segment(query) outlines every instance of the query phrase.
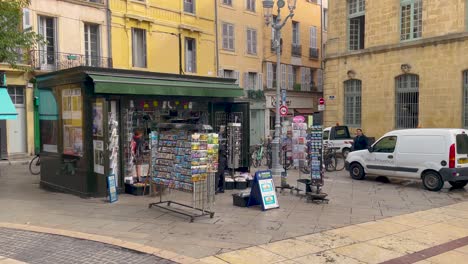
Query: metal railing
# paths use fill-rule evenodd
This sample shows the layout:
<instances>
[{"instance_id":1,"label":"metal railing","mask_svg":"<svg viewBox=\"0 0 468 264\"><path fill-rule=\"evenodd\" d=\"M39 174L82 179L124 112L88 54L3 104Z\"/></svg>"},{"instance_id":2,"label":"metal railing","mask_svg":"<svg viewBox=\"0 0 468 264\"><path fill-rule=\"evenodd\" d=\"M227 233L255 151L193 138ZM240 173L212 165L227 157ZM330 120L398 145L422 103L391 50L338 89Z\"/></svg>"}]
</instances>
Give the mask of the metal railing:
<instances>
[{"instance_id":1,"label":"metal railing","mask_svg":"<svg viewBox=\"0 0 468 264\"><path fill-rule=\"evenodd\" d=\"M309 58L318 59L319 57L319 49L317 48L309 48Z\"/></svg>"},{"instance_id":2,"label":"metal railing","mask_svg":"<svg viewBox=\"0 0 468 264\"><path fill-rule=\"evenodd\" d=\"M297 44L292 44L291 55L294 56L298 56L298 57L302 56L302 46Z\"/></svg>"},{"instance_id":3,"label":"metal railing","mask_svg":"<svg viewBox=\"0 0 468 264\"><path fill-rule=\"evenodd\" d=\"M86 66L106 68L112 68L112 60L111 58L96 56L87 56L80 54L67 53L55 52L50 52L42 50L33 50L30 54L31 66L36 70L49 71L53 71L66 69L81 66Z\"/></svg>"}]
</instances>

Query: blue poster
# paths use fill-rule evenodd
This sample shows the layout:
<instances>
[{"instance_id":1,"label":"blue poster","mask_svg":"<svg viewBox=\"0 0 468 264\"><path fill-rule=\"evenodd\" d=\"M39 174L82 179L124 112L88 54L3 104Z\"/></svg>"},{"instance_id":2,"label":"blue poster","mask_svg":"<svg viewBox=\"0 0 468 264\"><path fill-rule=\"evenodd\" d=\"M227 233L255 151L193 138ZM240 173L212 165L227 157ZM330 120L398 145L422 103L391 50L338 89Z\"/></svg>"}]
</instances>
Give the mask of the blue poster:
<instances>
[{"instance_id":1,"label":"blue poster","mask_svg":"<svg viewBox=\"0 0 468 264\"><path fill-rule=\"evenodd\" d=\"M117 201L118 199L118 195L116 187L116 179L115 174L112 174L107 177L108 194L109 196L109 202L112 203Z\"/></svg>"}]
</instances>

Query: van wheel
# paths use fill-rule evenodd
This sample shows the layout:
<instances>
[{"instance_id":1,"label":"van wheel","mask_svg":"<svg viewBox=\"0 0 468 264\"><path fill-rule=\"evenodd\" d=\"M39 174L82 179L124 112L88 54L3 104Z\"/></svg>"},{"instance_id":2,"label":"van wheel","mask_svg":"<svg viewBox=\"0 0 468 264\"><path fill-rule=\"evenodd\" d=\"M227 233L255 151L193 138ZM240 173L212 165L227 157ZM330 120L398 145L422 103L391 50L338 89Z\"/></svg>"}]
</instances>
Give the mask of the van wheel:
<instances>
[{"instance_id":1,"label":"van wheel","mask_svg":"<svg viewBox=\"0 0 468 264\"><path fill-rule=\"evenodd\" d=\"M350 152L350 149L349 148L345 148L344 150L343 148L342 154L344 158L345 160Z\"/></svg>"},{"instance_id":2,"label":"van wheel","mask_svg":"<svg viewBox=\"0 0 468 264\"><path fill-rule=\"evenodd\" d=\"M426 189L430 191L437 191L441 190L444 184L444 182L439 174L435 172L428 172L423 175L423 184Z\"/></svg>"},{"instance_id":3,"label":"van wheel","mask_svg":"<svg viewBox=\"0 0 468 264\"><path fill-rule=\"evenodd\" d=\"M461 189L465 187L468 183L468 181L464 180L465 181L449 181L450 185L454 188L457 189Z\"/></svg>"},{"instance_id":4,"label":"van wheel","mask_svg":"<svg viewBox=\"0 0 468 264\"><path fill-rule=\"evenodd\" d=\"M357 163L352 163L350 167L350 177L351 175L352 179L359 180L363 180L365 177L365 173L364 169L361 165Z\"/></svg>"}]
</instances>

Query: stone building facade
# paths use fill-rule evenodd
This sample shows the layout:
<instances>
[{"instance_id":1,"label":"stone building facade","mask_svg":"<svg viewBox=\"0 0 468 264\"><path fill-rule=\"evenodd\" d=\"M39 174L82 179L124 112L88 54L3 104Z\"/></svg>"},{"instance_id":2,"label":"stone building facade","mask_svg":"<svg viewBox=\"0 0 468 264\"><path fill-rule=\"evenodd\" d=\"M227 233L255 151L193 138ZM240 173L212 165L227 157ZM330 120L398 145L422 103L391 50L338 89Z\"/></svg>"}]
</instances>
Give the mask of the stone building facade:
<instances>
[{"instance_id":1,"label":"stone building facade","mask_svg":"<svg viewBox=\"0 0 468 264\"><path fill-rule=\"evenodd\" d=\"M468 127L468 55L468 0L384 0L376 1L354 0L330 1L329 26L325 65L324 96L326 100L325 125L344 124L354 128L362 127L369 136L378 137L393 129L424 127Z\"/></svg>"}]
</instances>

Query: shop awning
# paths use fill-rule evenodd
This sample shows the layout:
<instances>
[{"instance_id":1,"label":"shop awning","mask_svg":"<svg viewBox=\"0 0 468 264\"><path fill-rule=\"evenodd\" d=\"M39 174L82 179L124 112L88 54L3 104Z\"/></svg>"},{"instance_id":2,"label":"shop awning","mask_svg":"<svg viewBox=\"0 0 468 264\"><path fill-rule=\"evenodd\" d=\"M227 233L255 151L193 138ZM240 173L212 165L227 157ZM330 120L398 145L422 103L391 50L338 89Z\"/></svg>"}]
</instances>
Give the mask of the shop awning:
<instances>
[{"instance_id":1,"label":"shop awning","mask_svg":"<svg viewBox=\"0 0 468 264\"><path fill-rule=\"evenodd\" d=\"M0 120L5 120L5 119L9 120L18 118L17 117L17 113L16 109L6 88L2 87L0 89Z\"/></svg>"},{"instance_id":2,"label":"shop awning","mask_svg":"<svg viewBox=\"0 0 468 264\"><path fill-rule=\"evenodd\" d=\"M305 114L310 115L314 114L314 110L310 108L295 108L294 110L299 114Z\"/></svg>"},{"instance_id":3,"label":"shop awning","mask_svg":"<svg viewBox=\"0 0 468 264\"><path fill-rule=\"evenodd\" d=\"M39 119L42 120L58 120L58 114L57 103L52 91L50 90L46 90L40 89L39 92Z\"/></svg>"},{"instance_id":4,"label":"shop awning","mask_svg":"<svg viewBox=\"0 0 468 264\"><path fill-rule=\"evenodd\" d=\"M240 97L244 95L243 91L239 86L232 83L221 82L214 79L213 81L204 79L198 80L188 80L173 78L160 78L124 76L104 75L90 73L88 76L93 80L94 84L95 93L114 94L158 95L163 96L185 96L208 97Z\"/></svg>"}]
</instances>

